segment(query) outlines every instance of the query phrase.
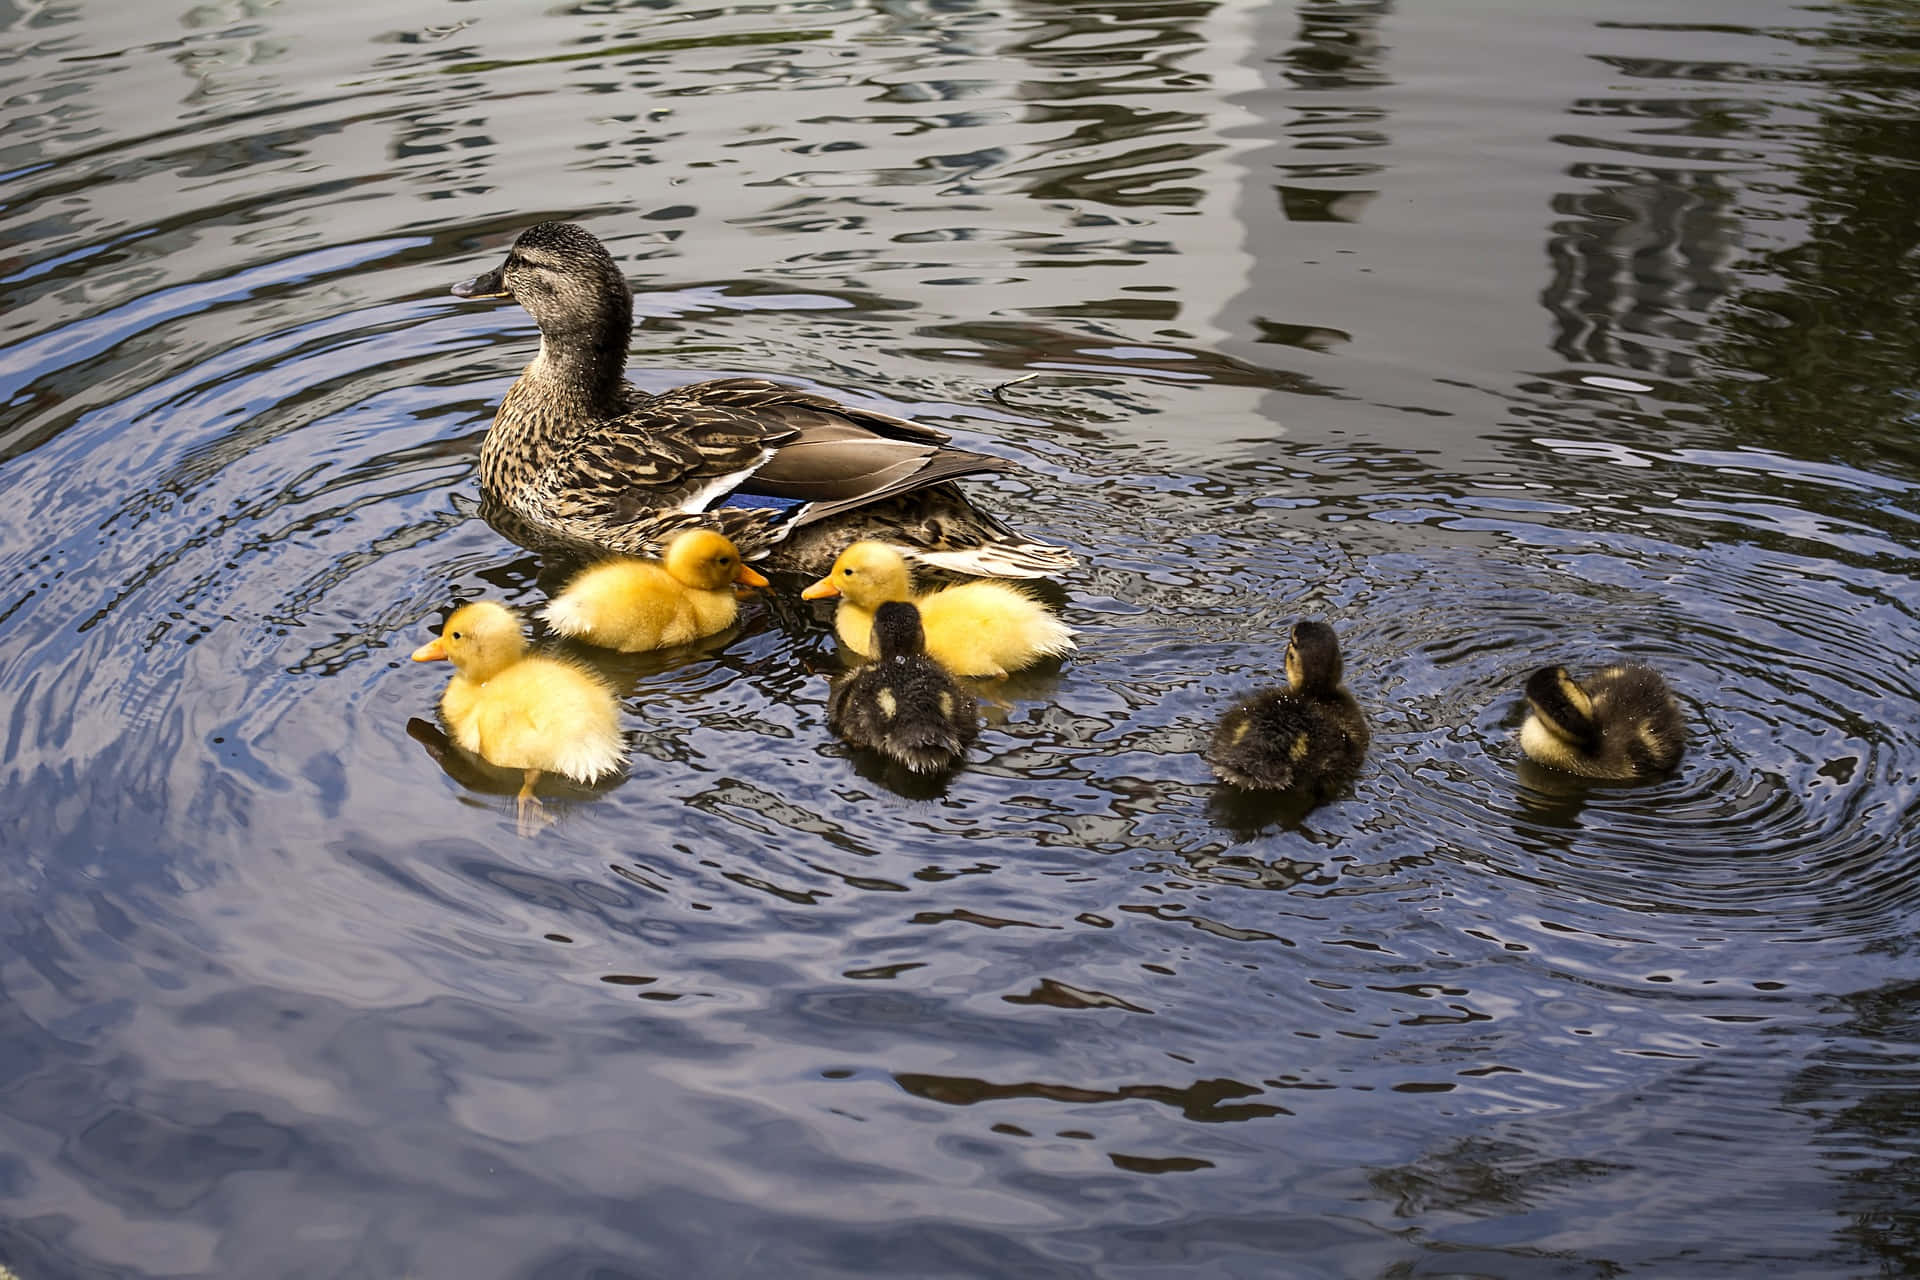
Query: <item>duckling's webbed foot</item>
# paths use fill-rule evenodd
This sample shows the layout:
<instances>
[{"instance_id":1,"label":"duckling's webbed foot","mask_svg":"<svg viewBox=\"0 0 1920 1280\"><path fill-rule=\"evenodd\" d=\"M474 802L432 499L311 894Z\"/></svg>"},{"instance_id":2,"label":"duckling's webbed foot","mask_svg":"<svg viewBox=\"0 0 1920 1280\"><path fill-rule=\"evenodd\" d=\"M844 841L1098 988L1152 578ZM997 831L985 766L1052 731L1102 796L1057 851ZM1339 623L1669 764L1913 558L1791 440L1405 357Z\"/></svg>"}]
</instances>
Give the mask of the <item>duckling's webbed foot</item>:
<instances>
[{"instance_id":1,"label":"duckling's webbed foot","mask_svg":"<svg viewBox=\"0 0 1920 1280\"><path fill-rule=\"evenodd\" d=\"M1017 710L1018 702L1006 695L1007 674L1003 672L996 676L978 677L969 678L966 682L979 703L992 708L1008 716Z\"/></svg>"},{"instance_id":2,"label":"duckling's webbed foot","mask_svg":"<svg viewBox=\"0 0 1920 1280\"><path fill-rule=\"evenodd\" d=\"M523 838L532 838L554 821L538 798L532 793L541 771L537 769L528 769L516 800L517 834Z\"/></svg>"}]
</instances>

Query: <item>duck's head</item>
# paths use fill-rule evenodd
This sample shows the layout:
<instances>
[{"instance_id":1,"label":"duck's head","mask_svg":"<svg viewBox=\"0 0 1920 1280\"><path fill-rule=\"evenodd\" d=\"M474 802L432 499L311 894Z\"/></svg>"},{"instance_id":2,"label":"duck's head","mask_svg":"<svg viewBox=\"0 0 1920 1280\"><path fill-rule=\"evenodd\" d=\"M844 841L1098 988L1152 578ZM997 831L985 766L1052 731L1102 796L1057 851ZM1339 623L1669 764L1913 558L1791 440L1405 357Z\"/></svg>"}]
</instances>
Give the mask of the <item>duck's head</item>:
<instances>
[{"instance_id":1,"label":"duck's head","mask_svg":"<svg viewBox=\"0 0 1920 1280\"><path fill-rule=\"evenodd\" d=\"M880 661L917 655L924 651L925 638L919 610L909 601L890 601L880 605L873 615L872 633L876 656Z\"/></svg>"},{"instance_id":2,"label":"duck's head","mask_svg":"<svg viewBox=\"0 0 1920 1280\"><path fill-rule=\"evenodd\" d=\"M682 584L700 590L718 590L732 583L763 587L769 585L767 579L746 564L736 546L729 538L711 529L697 528L680 533L667 546L662 562L669 575Z\"/></svg>"},{"instance_id":3,"label":"duck's head","mask_svg":"<svg viewBox=\"0 0 1920 1280\"><path fill-rule=\"evenodd\" d=\"M417 662L448 660L466 677L483 681L516 661L524 653L525 641L518 616L505 606L491 601L478 601L460 607L450 616L438 637L415 650L410 657Z\"/></svg>"},{"instance_id":4,"label":"duck's head","mask_svg":"<svg viewBox=\"0 0 1920 1280\"><path fill-rule=\"evenodd\" d=\"M1592 699L1562 666L1549 666L1535 671L1528 679L1525 692L1532 711L1542 724L1559 739L1586 749L1592 749L1600 739L1599 725L1594 717Z\"/></svg>"},{"instance_id":5,"label":"duck's head","mask_svg":"<svg viewBox=\"0 0 1920 1280\"><path fill-rule=\"evenodd\" d=\"M1327 623L1311 620L1303 620L1295 624L1285 656L1285 669L1289 686L1296 691L1321 693L1330 692L1339 686L1343 677L1343 661L1334 631Z\"/></svg>"},{"instance_id":6,"label":"duck's head","mask_svg":"<svg viewBox=\"0 0 1920 1280\"><path fill-rule=\"evenodd\" d=\"M880 542L860 541L849 546L837 557L828 575L804 589L801 597L811 600L840 596L859 607L871 609L890 601L903 601L910 597L910 575L906 560L898 551Z\"/></svg>"},{"instance_id":7,"label":"duck's head","mask_svg":"<svg viewBox=\"0 0 1920 1280\"><path fill-rule=\"evenodd\" d=\"M544 222L521 233L501 266L452 288L455 296L471 299L499 298L516 300L532 314L542 333L546 347L567 350L580 347L617 349L623 363L632 325L632 294L623 274L599 241L579 225L563 222Z\"/></svg>"}]
</instances>

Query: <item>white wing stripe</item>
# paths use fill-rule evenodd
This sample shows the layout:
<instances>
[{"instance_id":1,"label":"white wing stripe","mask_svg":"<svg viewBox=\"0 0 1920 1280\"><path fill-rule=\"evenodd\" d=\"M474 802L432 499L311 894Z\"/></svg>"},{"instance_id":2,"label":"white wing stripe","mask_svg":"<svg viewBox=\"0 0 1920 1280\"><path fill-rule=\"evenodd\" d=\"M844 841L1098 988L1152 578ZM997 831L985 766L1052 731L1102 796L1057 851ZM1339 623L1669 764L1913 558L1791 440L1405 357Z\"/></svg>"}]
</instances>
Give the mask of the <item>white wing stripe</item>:
<instances>
[{"instance_id":1,"label":"white wing stripe","mask_svg":"<svg viewBox=\"0 0 1920 1280\"><path fill-rule=\"evenodd\" d=\"M774 456L774 451L770 449L763 451L751 466L713 478L704 485L687 495L674 509L685 514L697 514L705 512L716 499L730 492L745 482Z\"/></svg>"}]
</instances>

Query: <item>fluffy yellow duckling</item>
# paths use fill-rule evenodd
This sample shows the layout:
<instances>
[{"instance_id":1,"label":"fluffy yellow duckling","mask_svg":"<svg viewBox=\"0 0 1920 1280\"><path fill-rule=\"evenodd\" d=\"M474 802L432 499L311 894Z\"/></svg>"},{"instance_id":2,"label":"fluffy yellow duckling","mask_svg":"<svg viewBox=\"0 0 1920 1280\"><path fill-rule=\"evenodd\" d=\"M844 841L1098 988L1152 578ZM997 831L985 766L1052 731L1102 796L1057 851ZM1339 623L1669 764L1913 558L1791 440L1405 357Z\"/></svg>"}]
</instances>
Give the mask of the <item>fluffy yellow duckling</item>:
<instances>
[{"instance_id":1,"label":"fluffy yellow duckling","mask_svg":"<svg viewBox=\"0 0 1920 1280\"><path fill-rule=\"evenodd\" d=\"M1219 722L1205 756L1218 778L1245 789L1297 791L1324 798L1358 771L1371 737L1362 711L1342 682L1343 664L1335 633L1326 623L1303 619L1294 626L1284 660L1288 687L1255 692L1234 705Z\"/></svg>"},{"instance_id":2,"label":"fluffy yellow duckling","mask_svg":"<svg viewBox=\"0 0 1920 1280\"><path fill-rule=\"evenodd\" d=\"M717 633L734 623L739 608L732 584L765 587L769 581L745 563L733 541L715 531L699 527L682 532L670 541L660 562L620 557L600 563L579 573L541 613L553 631L607 648L630 652L667 648Z\"/></svg>"},{"instance_id":3,"label":"fluffy yellow duckling","mask_svg":"<svg viewBox=\"0 0 1920 1280\"><path fill-rule=\"evenodd\" d=\"M1562 666L1550 666L1534 672L1525 686L1530 712L1521 730L1520 743L1526 754L1540 764L1592 779L1620 782L1639 781L1672 771L1684 749L1684 722L1679 708L1661 675L1644 665L1616 665L1577 683Z\"/></svg>"},{"instance_id":4,"label":"fluffy yellow duckling","mask_svg":"<svg viewBox=\"0 0 1920 1280\"><path fill-rule=\"evenodd\" d=\"M459 746L498 766L526 770L517 800L521 833L537 830L540 806L532 791L541 773L551 771L586 784L618 771L625 757L613 690L595 674L567 660L528 654L519 618L502 604L482 600L456 609L439 636L411 654L415 662L450 660L457 670L441 698L441 708Z\"/></svg>"},{"instance_id":5,"label":"fluffy yellow duckling","mask_svg":"<svg viewBox=\"0 0 1920 1280\"><path fill-rule=\"evenodd\" d=\"M801 592L804 599L842 598L835 617L836 632L849 649L867 658L875 655L872 633L874 612L883 602L908 601L918 606L926 639L925 652L954 675L1000 677L1074 649L1073 631L1024 590L1005 582L986 580L967 582L919 596L913 594L907 562L898 551L880 542L859 541L844 549L827 575Z\"/></svg>"}]
</instances>

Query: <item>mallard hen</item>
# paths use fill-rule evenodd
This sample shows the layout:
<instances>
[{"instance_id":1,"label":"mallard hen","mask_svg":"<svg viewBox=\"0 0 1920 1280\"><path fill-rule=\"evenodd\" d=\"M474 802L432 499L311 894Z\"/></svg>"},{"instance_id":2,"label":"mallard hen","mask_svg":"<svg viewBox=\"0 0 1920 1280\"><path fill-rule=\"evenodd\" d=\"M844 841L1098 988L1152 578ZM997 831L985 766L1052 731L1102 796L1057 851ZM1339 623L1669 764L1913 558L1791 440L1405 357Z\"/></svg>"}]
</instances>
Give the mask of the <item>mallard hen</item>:
<instances>
[{"instance_id":1,"label":"mallard hen","mask_svg":"<svg viewBox=\"0 0 1920 1280\"><path fill-rule=\"evenodd\" d=\"M547 221L522 232L501 266L453 289L458 297L514 299L529 311L541 330L541 349L508 391L480 449L480 481L488 517L516 540L555 543L635 555L657 555L670 535L695 524L720 529L763 567L820 575L844 546L861 538L885 542L919 563L961 575L1041 577L1067 570L1075 561L1066 549L1024 539L969 502L951 482L956 477L1015 469L1008 460L950 447L947 433L878 411L841 404L826 396L758 378L713 379L650 396L623 376L632 328L632 292L614 261L595 237L575 224Z\"/></svg>"}]
</instances>

